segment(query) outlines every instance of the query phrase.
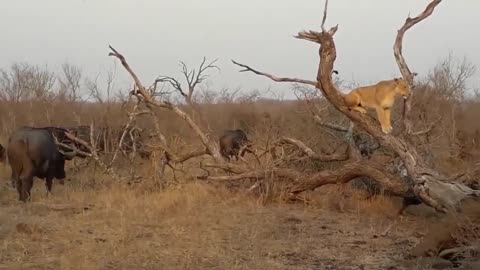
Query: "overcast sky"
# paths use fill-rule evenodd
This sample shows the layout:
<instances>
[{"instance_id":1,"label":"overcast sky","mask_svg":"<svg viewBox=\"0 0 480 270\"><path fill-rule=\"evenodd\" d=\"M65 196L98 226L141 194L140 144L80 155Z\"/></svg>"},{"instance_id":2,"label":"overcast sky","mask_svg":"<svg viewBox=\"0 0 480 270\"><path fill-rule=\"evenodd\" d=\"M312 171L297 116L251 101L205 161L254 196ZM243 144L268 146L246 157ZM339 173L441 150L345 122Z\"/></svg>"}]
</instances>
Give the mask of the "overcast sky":
<instances>
[{"instance_id":1,"label":"overcast sky","mask_svg":"<svg viewBox=\"0 0 480 270\"><path fill-rule=\"evenodd\" d=\"M293 96L288 84L275 83L248 73L237 73L238 68L231 63L232 59L281 76L295 76L307 79L314 79L318 62L317 44L292 38L300 30L319 30L324 0L244 0L240 1L216 0L1 0L0 19L1 38L0 67L6 68L14 62L25 61L34 64L46 64L53 69L58 69L61 63L68 61L80 66L84 72L91 75L113 66L114 59L107 56L109 43L124 54L132 67L146 84L150 84L158 75L179 75L179 61L185 61L189 66L198 65L204 56L210 59L218 58L221 72L213 72L209 82L214 89L227 88L257 89L263 92L269 87L288 98ZM335 38L337 49L336 68L344 79L362 84L370 83L400 75L394 60L392 47L396 33L409 13L413 16L421 12L430 0L330 0L327 26L340 25ZM404 54L411 69L423 75L451 51L457 57L467 56L474 65L480 65L480 15L480 0L445 0L437 8L432 16L409 30L404 38ZM119 64L117 70L118 86L130 85L131 81ZM473 82L480 82L477 72Z\"/></svg>"}]
</instances>

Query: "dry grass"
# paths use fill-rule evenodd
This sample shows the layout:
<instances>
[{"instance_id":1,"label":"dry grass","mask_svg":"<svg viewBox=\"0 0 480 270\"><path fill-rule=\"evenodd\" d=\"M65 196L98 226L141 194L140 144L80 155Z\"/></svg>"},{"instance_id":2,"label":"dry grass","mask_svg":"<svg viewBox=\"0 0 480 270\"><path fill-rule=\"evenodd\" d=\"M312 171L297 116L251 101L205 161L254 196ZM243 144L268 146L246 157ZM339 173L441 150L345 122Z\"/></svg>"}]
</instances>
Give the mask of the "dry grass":
<instances>
[{"instance_id":1,"label":"dry grass","mask_svg":"<svg viewBox=\"0 0 480 270\"><path fill-rule=\"evenodd\" d=\"M414 230L421 231L426 221L411 218L401 221L384 236L380 236L391 222L388 209L396 206L385 198L379 198L361 203L355 195L345 199L344 214L335 210L333 201L339 199L338 194L323 194L316 204L307 206L273 203L265 205L259 204L256 199L240 193L200 183L191 183L159 192L150 192L119 186L91 189L68 182L65 186L55 185L53 196L46 198L42 181L36 181L33 202L25 205L16 202L16 193L11 190L0 192L1 211L0 216L0 269L360 269L385 269L389 266L405 264L398 269L412 269L404 258L408 251L417 241Z\"/></svg>"}]
</instances>

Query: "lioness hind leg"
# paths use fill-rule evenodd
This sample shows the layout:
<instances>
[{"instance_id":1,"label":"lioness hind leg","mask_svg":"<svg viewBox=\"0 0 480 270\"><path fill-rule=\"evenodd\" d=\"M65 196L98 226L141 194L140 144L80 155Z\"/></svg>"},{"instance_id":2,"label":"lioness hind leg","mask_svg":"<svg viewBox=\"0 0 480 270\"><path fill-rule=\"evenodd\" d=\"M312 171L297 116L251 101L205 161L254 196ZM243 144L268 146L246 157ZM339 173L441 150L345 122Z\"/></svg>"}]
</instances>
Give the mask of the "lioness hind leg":
<instances>
[{"instance_id":1,"label":"lioness hind leg","mask_svg":"<svg viewBox=\"0 0 480 270\"><path fill-rule=\"evenodd\" d=\"M352 91L351 93L347 94L344 98L345 104L348 108L350 110L355 110L361 113L366 113L366 111L365 109L361 107L361 100L360 98L356 92Z\"/></svg>"}]
</instances>

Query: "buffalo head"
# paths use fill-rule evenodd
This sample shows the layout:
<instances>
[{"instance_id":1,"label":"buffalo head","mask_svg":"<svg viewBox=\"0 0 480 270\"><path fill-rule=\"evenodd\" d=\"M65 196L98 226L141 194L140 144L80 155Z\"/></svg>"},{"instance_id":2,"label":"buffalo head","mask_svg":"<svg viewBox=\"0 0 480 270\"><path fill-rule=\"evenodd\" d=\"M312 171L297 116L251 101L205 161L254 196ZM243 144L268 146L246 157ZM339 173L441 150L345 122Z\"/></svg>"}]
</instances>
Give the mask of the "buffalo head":
<instances>
[{"instance_id":1,"label":"buffalo head","mask_svg":"<svg viewBox=\"0 0 480 270\"><path fill-rule=\"evenodd\" d=\"M77 153L76 151L66 152L59 149L58 150L59 154L57 158L54 162L55 164L54 174L55 176L54 177L58 179L63 179L66 177L65 168L65 160L72 160L76 155L77 157Z\"/></svg>"},{"instance_id":2,"label":"buffalo head","mask_svg":"<svg viewBox=\"0 0 480 270\"><path fill-rule=\"evenodd\" d=\"M241 153L239 152L242 147L247 146L250 142L246 134L243 130L238 129L236 130L226 130L220 138L219 141L220 148L220 152L225 159L230 160L230 157L235 157L238 161L238 155L243 156L245 152L243 150ZM247 153L252 151L246 148Z\"/></svg>"}]
</instances>

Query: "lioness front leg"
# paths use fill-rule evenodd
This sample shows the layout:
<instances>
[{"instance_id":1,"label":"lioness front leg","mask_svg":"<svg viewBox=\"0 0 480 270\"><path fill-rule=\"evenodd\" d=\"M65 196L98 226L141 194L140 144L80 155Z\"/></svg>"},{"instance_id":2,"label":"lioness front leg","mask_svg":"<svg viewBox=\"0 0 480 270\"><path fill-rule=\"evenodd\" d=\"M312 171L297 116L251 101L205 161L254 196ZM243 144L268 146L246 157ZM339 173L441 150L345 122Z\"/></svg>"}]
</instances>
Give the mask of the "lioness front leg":
<instances>
[{"instance_id":1,"label":"lioness front leg","mask_svg":"<svg viewBox=\"0 0 480 270\"><path fill-rule=\"evenodd\" d=\"M363 107L357 106L350 109L357 111L361 113L366 114L367 112Z\"/></svg>"},{"instance_id":2,"label":"lioness front leg","mask_svg":"<svg viewBox=\"0 0 480 270\"><path fill-rule=\"evenodd\" d=\"M393 129L391 123L391 109L389 106L388 108L384 108L385 120L386 125L387 123L388 133L390 133Z\"/></svg>"},{"instance_id":3,"label":"lioness front leg","mask_svg":"<svg viewBox=\"0 0 480 270\"><path fill-rule=\"evenodd\" d=\"M386 117L386 113L385 109L381 107L377 107L376 109L378 121L379 121L383 132L386 134L390 133L392 129L388 122L387 121Z\"/></svg>"}]
</instances>

